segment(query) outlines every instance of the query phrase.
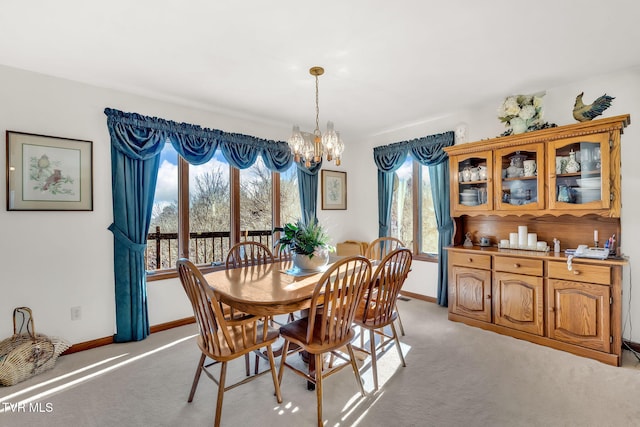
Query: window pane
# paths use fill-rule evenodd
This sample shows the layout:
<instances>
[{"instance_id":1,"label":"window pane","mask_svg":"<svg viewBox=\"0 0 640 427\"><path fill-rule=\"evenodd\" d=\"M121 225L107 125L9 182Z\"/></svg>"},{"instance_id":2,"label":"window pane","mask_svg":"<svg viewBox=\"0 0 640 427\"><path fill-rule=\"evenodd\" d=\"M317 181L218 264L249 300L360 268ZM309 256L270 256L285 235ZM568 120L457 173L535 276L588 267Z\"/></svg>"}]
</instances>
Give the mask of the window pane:
<instances>
[{"instance_id":1,"label":"window pane","mask_svg":"<svg viewBox=\"0 0 640 427\"><path fill-rule=\"evenodd\" d=\"M197 264L208 264L216 262L223 262L229 248L230 236L230 166L218 151L210 161L202 165L189 165L189 216L190 238L189 245L190 257Z\"/></svg>"},{"instance_id":2,"label":"window pane","mask_svg":"<svg viewBox=\"0 0 640 427\"><path fill-rule=\"evenodd\" d=\"M178 254L178 242L177 238L178 226L178 155L171 144L167 143L162 151L155 193L149 234L154 236L148 242L146 254L146 270L154 270L174 268ZM166 234L172 232L172 237Z\"/></svg>"},{"instance_id":3,"label":"window pane","mask_svg":"<svg viewBox=\"0 0 640 427\"><path fill-rule=\"evenodd\" d=\"M391 225L389 235L400 239L406 247L413 248L413 218L412 181L412 168L413 160L411 156L407 156L407 158L401 167L395 173L391 218Z\"/></svg>"},{"instance_id":4,"label":"window pane","mask_svg":"<svg viewBox=\"0 0 640 427\"><path fill-rule=\"evenodd\" d=\"M280 174L280 211L282 225L288 223L294 223L301 219L301 210L298 184L297 167L294 162L288 170Z\"/></svg>"},{"instance_id":5,"label":"window pane","mask_svg":"<svg viewBox=\"0 0 640 427\"><path fill-rule=\"evenodd\" d=\"M421 183L421 239L420 252L424 253L437 255L438 251L438 232L434 209L429 172L429 167L420 165Z\"/></svg>"},{"instance_id":6,"label":"window pane","mask_svg":"<svg viewBox=\"0 0 640 427\"><path fill-rule=\"evenodd\" d=\"M252 240L259 241L272 248L272 233L273 229L272 218L272 175L270 170L266 168L260 156L251 167L240 171L240 228L242 235L240 240L245 240L245 233L247 240Z\"/></svg>"}]
</instances>

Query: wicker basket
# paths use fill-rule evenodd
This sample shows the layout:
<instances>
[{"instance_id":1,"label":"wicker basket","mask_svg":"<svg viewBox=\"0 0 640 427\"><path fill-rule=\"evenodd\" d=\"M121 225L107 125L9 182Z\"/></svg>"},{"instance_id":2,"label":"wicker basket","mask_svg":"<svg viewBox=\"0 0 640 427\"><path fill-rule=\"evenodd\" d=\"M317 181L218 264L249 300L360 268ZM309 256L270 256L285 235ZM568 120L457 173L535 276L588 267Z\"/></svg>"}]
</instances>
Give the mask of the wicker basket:
<instances>
[{"instance_id":1,"label":"wicker basket","mask_svg":"<svg viewBox=\"0 0 640 427\"><path fill-rule=\"evenodd\" d=\"M14 323L14 335L0 342L0 385L7 386L13 385L52 368L60 354L70 347L69 343L62 339L35 333L31 310L25 306L14 309L13 319Z\"/></svg>"}]
</instances>

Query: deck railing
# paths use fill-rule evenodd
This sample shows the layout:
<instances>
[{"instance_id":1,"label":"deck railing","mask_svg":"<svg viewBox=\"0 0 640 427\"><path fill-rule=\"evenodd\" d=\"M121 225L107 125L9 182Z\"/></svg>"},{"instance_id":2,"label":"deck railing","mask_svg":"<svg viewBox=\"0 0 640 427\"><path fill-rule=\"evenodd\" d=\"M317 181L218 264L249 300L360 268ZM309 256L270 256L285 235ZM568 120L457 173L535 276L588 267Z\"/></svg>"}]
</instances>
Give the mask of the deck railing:
<instances>
[{"instance_id":1,"label":"deck railing","mask_svg":"<svg viewBox=\"0 0 640 427\"><path fill-rule=\"evenodd\" d=\"M226 255L230 247L230 231L218 231L216 232L190 232L189 257L196 265L209 264L224 264ZM147 247L145 252L146 270L151 271L174 268L179 255L178 250L178 233L162 233L160 227L156 227L155 232L149 233L147 237ZM265 244L268 248L273 248L273 230L248 230L240 232L244 240L252 240Z\"/></svg>"}]
</instances>

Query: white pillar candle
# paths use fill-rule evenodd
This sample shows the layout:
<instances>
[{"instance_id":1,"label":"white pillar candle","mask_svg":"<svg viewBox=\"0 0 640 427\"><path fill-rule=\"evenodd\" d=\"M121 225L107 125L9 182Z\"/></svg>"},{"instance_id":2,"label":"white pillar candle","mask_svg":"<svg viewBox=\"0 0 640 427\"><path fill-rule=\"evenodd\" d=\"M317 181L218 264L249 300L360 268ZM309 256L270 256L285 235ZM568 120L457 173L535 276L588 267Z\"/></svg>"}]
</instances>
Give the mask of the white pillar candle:
<instances>
[{"instance_id":1,"label":"white pillar candle","mask_svg":"<svg viewBox=\"0 0 640 427\"><path fill-rule=\"evenodd\" d=\"M596 230L598 229L594 230L594 242L597 242L598 240L598 230Z\"/></svg>"},{"instance_id":2,"label":"white pillar candle","mask_svg":"<svg viewBox=\"0 0 640 427\"><path fill-rule=\"evenodd\" d=\"M500 240L500 247L505 248L509 248L510 246L510 240L505 239L501 239L503 240ZM517 235L516 233L512 233L512 234L516 234L517 237Z\"/></svg>"},{"instance_id":3,"label":"white pillar candle","mask_svg":"<svg viewBox=\"0 0 640 427\"><path fill-rule=\"evenodd\" d=\"M527 226L518 226L518 243L519 247L523 248L527 246L528 241L527 243L528 230Z\"/></svg>"},{"instance_id":4,"label":"white pillar candle","mask_svg":"<svg viewBox=\"0 0 640 427\"><path fill-rule=\"evenodd\" d=\"M538 241L537 244L537 250L542 251L542 250L546 250L547 246L547 243L543 241Z\"/></svg>"},{"instance_id":5,"label":"white pillar candle","mask_svg":"<svg viewBox=\"0 0 640 427\"><path fill-rule=\"evenodd\" d=\"M535 249L537 244L537 234L535 233L528 233L528 235L527 246L530 248Z\"/></svg>"},{"instance_id":6,"label":"white pillar candle","mask_svg":"<svg viewBox=\"0 0 640 427\"><path fill-rule=\"evenodd\" d=\"M510 237L509 242L510 248L517 248L518 246L518 233L510 233Z\"/></svg>"}]
</instances>

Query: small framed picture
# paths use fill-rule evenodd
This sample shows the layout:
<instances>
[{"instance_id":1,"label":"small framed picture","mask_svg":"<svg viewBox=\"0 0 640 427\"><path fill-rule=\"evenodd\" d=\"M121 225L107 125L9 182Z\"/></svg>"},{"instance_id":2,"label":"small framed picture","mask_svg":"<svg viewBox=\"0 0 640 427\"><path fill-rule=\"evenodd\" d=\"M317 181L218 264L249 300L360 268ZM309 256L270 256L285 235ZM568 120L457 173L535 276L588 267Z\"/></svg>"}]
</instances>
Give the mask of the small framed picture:
<instances>
[{"instance_id":1,"label":"small framed picture","mask_svg":"<svg viewBox=\"0 0 640 427\"><path fill-rule=\"evenodd\" d=\"M321 186L322 210L347 210L347 183L346 179L347 173L338 171L326 170L321 170Z\"/></svg>"},{"instance_id":2,"label":"small framed picture","mask_svg":"<svg viewBox=\"0 0 640 427\"><path fill-rule=\"evenodd\" d=\"M40 210L55 211L59 210L82 211L93 211L92 178L92 142L88 141L8 131L6 135L7 189L6 194L7 210L22 210L27 211Z\"/></svg>"}]
</instances>

